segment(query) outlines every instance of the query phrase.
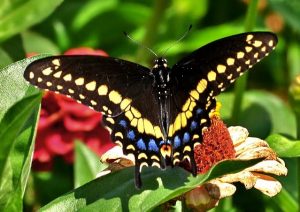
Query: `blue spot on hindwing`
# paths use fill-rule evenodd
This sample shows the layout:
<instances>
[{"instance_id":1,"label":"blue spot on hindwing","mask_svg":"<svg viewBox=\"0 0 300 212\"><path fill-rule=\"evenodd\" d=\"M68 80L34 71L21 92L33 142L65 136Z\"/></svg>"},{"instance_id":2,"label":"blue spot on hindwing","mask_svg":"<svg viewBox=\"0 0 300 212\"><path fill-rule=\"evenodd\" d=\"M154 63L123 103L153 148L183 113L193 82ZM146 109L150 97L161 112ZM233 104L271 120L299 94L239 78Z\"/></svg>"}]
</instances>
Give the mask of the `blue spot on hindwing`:
<instances>
[{"instance_id":1,"label":"blue spot on hindwing","mask_svg":"<svg viewBox=\"0 0 300 212\"><path fill-rule=\"evenodd\" d=\"M198 125L196 121L192 121L190 128L191 130L192 131L196 129Z\"/></svg>"},{"instance_id":2,"label":"blue spot on hindwing","mask_svg":"<svg viewBox=\"0 0 300 212\"><path fill-rule=\"evenodd\" d=\"M154 139L150 139L149 143L148 144L149 148L147 148L151 151L158 152L159 150L159 149Z\"/></svg>"},{"instance_id":3,"label":"blue spot on hindwing","mask_svg":"<svg viewBox=\"0 0 300 212\"><path fill-rule=\"evenodd\" d=\"M174 147L175 149L179 147L181 144L181 142L179 136L175 136L174 141Z\"/></svg>"},{"instance_id":4,"label":"blue spot on hindwing","mask_svg":"<svg viewBox=\"0 0 300 212\"><path fill-rule=\"evenodd\" d=\"M200 108L199 107L196 111L197 116L198 115L202 113L204 111Z\"/></svg>"},{"instance_id":5,"label":"blue spot on hindwing","mask_svg":"<svg viewBox=\"0 0 300 212\"><path fill-rule=\"evenodd\" d=\"M187 132L185 132L183 138L183 142L186 143L190 141L190 134Z\"/></svg>"},{"instance_id":6,"label":"blue spot on hindwing","mask_svg":"<svg viewBox=\"0 0 300 212\"><path fill-rule=\"evenodd\" d=\"M146 150L146 146L145 143L141 137L137 142L137 145L138 149L142 150Z\"/></svg>"},{"instance_id":7,"label":"blue spot on hindwing","mask_svg":"<svg viewBox=\"0 0 300 212\"><path fill-rule=\"evenodd\" d=\"M133 130L130 130L127 134L128 139L133 140L135 139L135 134Z\"/></svg>"},{"instance_id":8,"label":"blue spot on hindwing","mask_svg":"<svg viewBox=\"0 0 300 212\"><path fill-rule=\"evenodd\" d=\"M125 120L120 120L119 122L119 126L120 125L125 128L127 127L127 124Z\"/></svg>"}]
</instances>

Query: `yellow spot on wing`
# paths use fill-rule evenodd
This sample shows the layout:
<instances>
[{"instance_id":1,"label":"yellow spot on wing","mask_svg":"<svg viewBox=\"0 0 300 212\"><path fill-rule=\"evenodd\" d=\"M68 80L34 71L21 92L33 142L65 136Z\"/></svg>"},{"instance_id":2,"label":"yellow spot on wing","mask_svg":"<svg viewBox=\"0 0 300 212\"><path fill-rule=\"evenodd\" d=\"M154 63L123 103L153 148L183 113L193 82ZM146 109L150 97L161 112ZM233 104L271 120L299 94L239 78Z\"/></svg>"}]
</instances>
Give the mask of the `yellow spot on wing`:
<instances>
[{"instance_id":1,"label":"yellow spot on wing","mask_svg":"<svg viewBox=\"0 0 300 212\"><path fill-rule=\"evenodd\" d=\"M105 85L101 85L98 89L98 93L100 96L105 95L107 95L108 89L109 88Z\"/></svg>"},{"instance_id":2,"label":"yellow spot on wing","mask_svg":"<svg viewBox=\"0 0 300 212\"><path fill-rule=\"evenodd\" d=\"M81 77L75 80L75 84L79 86L79 85L83 85L84 83L84 79L85 78Z\"/></svg>"},{"instance_id":3,"label":"yellow spot on wing","mask_svg":"<svg viewBox=\"0 0 300 212\"><path fill-rule=\"evenodd\" d=\"M109 100L114 103L117 104L118 104L122 101L122 97L121 96L117 91L113 90L109 93Z\"/></svg>"},{"instance_id":4,"label":"yellow spot on wing","mask_svg":"<svg viewBox=\"0 0 300 212\"><path fill-rule=\"evenodd\" d=\"M273 40L270 40L268 43L268 44L271 48L274 44Z\"/></svg>"},{"instance_id":5,"label":"yellow spot on wing","mask_svg":"<svg viewBox=\"0 0 300 212\"><path fill-rule=\"evenodd\" d=\"M52 67L49 67L45 69L41 72L45 75L49 75L54 71L50 68Z\"/></svg>"},{"instance_id":6,"label":"yellow spot on wing","mask_svg":"<svg viewBox=\"0 0 300 212\"><path fill-rule=\"evenodd\" d=\"M226 66L219 64L217 67L218 74L219 73L224 73L226 69Z\"/></svg>"},{"instance_id":7,"label":"yellow spot on wing","mask_svg":"<svg viewBox=\"0 0 300 212\"><path fill-rule=\"evenodd\" d=\"M53 85L52 84L52 83L48 81L46 84L48 87Z\"/></svg>"},{"instance_id":8,"label":"yellow spot on wing","mask_svg":"<svg viewBox=\"0 0 300 212\"><path fill-rule=\"evenodd\" d=\"M119 138L123 139L123 134L120 132L116 132L115 135L117 137L121 137Z\"/></svg>"},{"instance_id":9,"label":"yellow spot on wing","mask_svg":"<svg viewBox=\"0 0 300 212\"><path fill-rule=\"evenodd\" d=\"M107 119L106 117L106 121L110 122L111 124L115 124L115 122L113 118L108 117Z\"/></svg>"},{"instance_id":10,"label":"yellow spot on wing","mask_svg":"<svg viewBox=\"0 0 300 212\"><path fill-rule=\"evenodd\" d=\"M138 128L139 133L144 133L144 123L142 118L141 117L138 121L137 130Z\"/></svg>"},{"instance_id":11,"label":"yellow spot on wing","mask_svg":"<svg viewBox=\"0 0 300 212\"><path fill-rule=\"evenodd\" d=\"M89 83L85 85L86 89L90 91L94 91L96 87L96 81L93 81L89 82Z\"/></svg>"},{"instance_id":12,"label":"yellow spot on wing","mask_svg":"<svg viewBox=\"0 0 300 212\"><path fill-rule=\"evenodd\" d=\"M174 122L174 132L175 132L180 129L181 129L181 116L179 113L176 117L176 118Z\"/></svg>"},{"instance_id":13,"label":"yellow spot on wing","mask_svg":"<svg viewBox=\"0 0 300 212\"><path fill-rule=\"evenodd\" d=\"M233 75L234 74L231 74L227 76L228 81L229 80L232 79Z\"/></svg>"},{"instance_id":14,"label":"yellow spot on wing","mask_svg":"<svg viewBox=\"0 0 300 212\"><path fill-rule=\"evenodd\" d=\"M265 46L261 48L261 51L264 52L266 51L266 47Z\"/></svg>"},{"instance_id":15,"label":"yellow spot on wing","mask_svg":"<svg viewBox=\"0 0 300 212\"><path fill-rule=\"evenodd\" d=\"M173 124L170 124L169 127L168 132L168 136L171 137L173 136Z\"/></svg>"},{"instance_id":16,"label":"yellow spot on wing","mask_svg":"<svg viewBox=\"0 0 300 212\"><path fill-rule=\"evenodd\" d=\"M138 155L138 159L142 159L143 158L147 159L148 158L146 154L145 153L141 153Z\"/></svg>"},{"instance_id":17,"label":"yellow spot on wing","mask_svg":"<svg viewBox=\"0 0 300 212\"><path fill-rule=\"evenodd\" d=\"M191 147L189 146L185 146L183 150L183 152L187 152L185 151L191 152Z\"/></svg>"},{"instance_id":18,"label":"yellow spot on wing","mask_svg":"<svg viewBox=\"0 0 300 212\"><path fill-rule=\"evenodd\" d=\"M184 111L188 110L188 108L190 104L191 101L190 98L188 98L184 105L182 107L182 111Z\"/></svg>"},{"instance_id":19,"label":"yellow spot on wing","mask_svg":"<svg viewBox=\"0 0 300 212\"><path fill-rule=\"evenodd\" d=\"M262 41L255 40L253 44L253 46L258 47L260 47L262 45Z\"/></svg>"},{"instance_id":20,"label":"yellow spot on wing","mask_svg":"<svg viewBox=\"0 0 300 212\"><path fill-rule=\"evenodd\" d=\"M125 115L130 121L133 119L133 115L131 111L127 111L126 110Z\"/></svg>"},{"instance_id":21,"label":"yellow spot on wing","mask_svg":"<svg viewBox=\"0 0 300 212\"><path fill-rule=\"evenodd\" d=\"M134 127L136 127L138 123L138 119L137 118L133 118L130 124Z\"/></svg>"},{"instance_id":22,"label":"yellow spot on wing","mask_svg":"<svg viewBox=\"0 0 300 212\"><path fill-rule=\"evenodd\" d=\"M32 79L34 78L34 73L32 72L29 73L29 78Z\"/></svg>"},{"instance_id":23,"label":"yellow spot on wing","mask_svg":"<svg viewBox=\"0 0 300 212\"><path fill-rule=\"evenodd\" d=\"M244 57L245 53L241 51L237 53L237 58L240 59Z\"/></svg>"},{"instance_id":24,"label":"yellow spot on wing","mask_svg":"<svg viewBox=\"0 0 300 212\"><path fill-rule=\"evenodd\" d=\"M70 74L65 75L63 78L65 81L71 81L72 79L72 75Z\"/></svg>"},{"instance_id":25,"label":"yellow spot on wing","mask_svg":"<svg viewBox=\"0 0 300 212\"><path fill-rule=\"evenodd\" d=\"M250 35L247 35L246 40L248 42L253 39L253 35L252 34L248 34Z\"/></svg>"},{"instance_id":26,"label":"yellow spot on wing","mask_svg":"<svg viewBox=\"0 0 300 212\"><path fill-rule=\"evenodd\" d=\"M154 128L154 133L155 131L156 138L163 138L163 137L160 127L156 126Z\"/></svg>"},{"instance_id":27,"label":"yellow spot on wing","mask_svg":"<svg viewBox=\"0 0 300 212\"><path fill-rule=\"evenodd\" d=\"M134 152L135 148L132 144L129 145L125 148L128 150L133 150Z\"/></svg>"},{"instance_id":28,"label":"yellow spot on wing","mask_svg":"<svg viewBox=\"0 0 300 212\"><path fill-rule=\"evenodd\" d=\"M56 86L57 90L59 90L63 89L63 86L59 85Z\"/></svg>"},{"instance_id":29,"label":"yellow spot on wing","mask_svg":"<svg viewBox=\"0 0 300 212\"><path fill-rule=\"evenodd\" d=\"M136 109L133 107L131 107L131 111L134 116L134 117L139 118L141 117L141 113Z\"/></svg>"},{"instance_id":30,"label":"yellow spot on wing","mask_svg":"<svg viewBox=\"0 0 300 212\"><path fill-rule=\"evenodd\" d=\"M199 139L199 135L198 134L194 134L192 140L194 140Z\"/></svg>"},{"instance_id":31,"label":"yellow spot on wing","mask_svg":"<svg viewBox=\"0 0 300 212\"><path fill-rule=\"evenodd\" d=\"M190 93L190 94L194 99L199 100L199 94L196 90L192 90Z\"/></svg>"},{"instance_id":32,"label":"yellow spot on wing","mask_svg":"<svg viewBox=\"0 0 300 212\"><path fill-rule=\"evenodd\" d=\"M79 94L80 99L85 99L85 96L81 94Z\"/></svg>"},{"instance_id":33,"label":"yellow spot on wing","mask_svg":"<svg viewBox=\"0 0 300 212\"><path fill-rule=\"evenodd\" d=\"M192 112L190 111L186 111L186 114L185 112L187 119L188 117L188 119L192 117Z\"/></svg>"},{"instance_id":34,"label":"yellow spot on wing","mask_svg":"<svg viewBox=\"0 0 300 212\"><path fill-rule=\"evenodd\" d=\"M151 166L153 167L157 166L156 167L160 168L161 166L158 162L154 161L153 161Z\"/></svg>"},{"instance_id":35,"label":"yellow spot on wing","mask_svg":"<svg viewBox=\"0 0 300 212\"><path fill-rule=\"evenodd\" d=\"M60 78L60 77L62 73L62 71L59 71L57 72L53 75L55 78Z\"/></svg>"},{"instance_id":36,"label":"yellow spot on wing","mask_svg":"<svg viewBox=\"0 0 300 212\"><path fill-rule=\"evenodd\" d=\"M148 167L148 163L147 162L143 162L140 164L140 168L139 171L142 172L142 168L145 166L146 167Z\"/></svg>"},{"instance_id":37,"label":"yellow spot on wing","mask_svg":"<svg viewBox=\"0 0 300 212\"><path fill-rule=\"evenodd\" d=\"M187 123L187 119L185 115L185 113L181 113L181 122L182 128L186 127Z\"/></svg>"},{"instance_id":38,"label":"yellow spot on wing","mask_svg":"<svg viewBox=\"0 0 300 212\"><path fill-rule=\"evenodd\" d=\"M179 152L175 152L173 155L174 158L179 156L181 154Z\"/></svg>"},{"instance_id":39,"label":"yellow spot on wing","mask_svg":"<svg viewBox=\"0 0 300 212\"><path fill-rule=\"evenodd\" d=\"M246 52L248 52L252 51L253 48L250 46L246 46L245 48Z\"/></svg>"},{"instance_id":40,"label":"yellow spot on wing","mask_svg":"<svg viewBox=\"0 0 300 212\"><path fill-rule=\"evenodd\" d=\"M151 158L153 160L160 161L159 157L155 155L152 155Z\"/></svg>"},{"instance_id":41,"label":"yellow spot on wing","mask_svg":"<svg viewBox=\"0 0 300 212\"><path fill-rule=\"evenodd\" d=\"M89 101L91 102L91 104L95 106L96 104L97 106L97 102L93 100Z\"/></svg>"},{"instance_id":42,"label":"yellow spot on wing","mask_svg":"<svg viewBox=\"0 0 300 212\"><path fill-rule=\"evenodd\" d=\"M146 134L149 134L155 136L154 128L151 122L147 119L143 119L144 121L144 127Z\"/></svg>"},{"instance_id":43,"label":"yellow spot on wing","mask_svg":"<svg viewBox=\"0 0 300 212\"><path fill-rule=\"evenodd\" d=\"M123 99L120 105L121 110L125 110L130 104L132 100L127 98Z\"/></svg>"},{"instance_id":44,"label":"yellow spot on wing","mask_svg":"<svg viewBox=\"0 0 300 212\"><path fill-rule=\"evenodd\" d=\"M234 60L235 62L234 58L228 58L227 61L227 65L229 65L229 66L234 64Z\"/></svg>"},{"instance_id":45,"label":"yellow spot on wing","mask_svg":"<svg viewBox=\"0 0 300 212\"><path fill-rule=\"evenodd\" d=\"M196 88L199 93L203 93L204 89L205 90L207 86L207 80L203 79L201 79L197 86L197 88ZM210 82L211 80L216 78L216 73L214 71L210 71L208 74L208 78Z\"/></svg>"},{"instance_id":46,"label":"yellow spot on wing","mask_svg":"<svg viewBox=\"0 0 300 212\"><path fill-rule=\"evenodd\" d=\"M216 76L217 76L216 72L212 71L210 71L209 73L208 71L207 77L208 81L211 81L209 82L214 81L216 80Z\"/></svg>"},{"instance_id":47,"label":"yellow spot on wing","mask_svg":"<svg viewBox=\"0 0 300 212\"><path fill-rule=\"evenodd\" d=\"M194 107L196 106L196 102L192 101L189 108L189 111L193 111Z\"/></svg>"},{"instance_id":48,"label":"yellow spot on wing","mask_svg":"<svg viewBox=\"0 0 300 212\"><path fill-rule=\"evenodd\" d=\"M68 92L72 94L75 92L73 89L68 89Z\"/></svg>"},{"instance_id":49,"label":"yellow spot on wing","mask_svg":"<svg viewBox=\"0 0 300 212\"><path fill-rule=\"evenodd\" d=\"M57 66L60 66L60 62L59 59L55 59L51 61L53 62L52 63Z\"/></svg>"}]
</instances>

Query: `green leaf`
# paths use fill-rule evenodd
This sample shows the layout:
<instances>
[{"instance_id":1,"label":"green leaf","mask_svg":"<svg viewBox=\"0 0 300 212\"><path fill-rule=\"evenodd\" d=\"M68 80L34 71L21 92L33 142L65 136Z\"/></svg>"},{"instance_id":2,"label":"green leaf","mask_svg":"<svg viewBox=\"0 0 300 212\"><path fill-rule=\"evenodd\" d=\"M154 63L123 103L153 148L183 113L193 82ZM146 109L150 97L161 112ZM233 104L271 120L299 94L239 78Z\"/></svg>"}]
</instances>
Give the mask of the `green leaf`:
<instances>
[{"instance_id":1,"label":"green leaf","mask_svg":"<svg viewBox=\"0 0 300 212\"><path fill-rule=\"evenodd\" d=\"M38 93L25 98L20 101L11 107L4 116L0 123L0 139L1 143L0 154L0 185L1 189L0 204L0 210L13 211L18 211L22 210L22 200L30 170L30 167L33 150L32 141L34 137L35 133L36 122L38 114L38 106L41 100L41 95Z\"/></svg>"},{"instance_id":2,"label":"green leaf","mask_svg":"<svg viewBox=\"0 0 300 212\"><path fill-rule=\"evenodd\" d=\"M13 63L13 61L9 54L2 48L0 48L0 68L2 68L12 63Z\"/></svg>"},{"instance_id":3,"label":"green leaf","mask_svg":"<svg viewBox=\"0 0 300 212\"><path fill-rule=\"evenodd\" d=\"M9 108L27 95L35 94L35 93L39 92L38 90L28 84L23 77L23 73L27 65L31 63L31 62L35 60L47 56L45 55L42 55L34 57L25 59L12 64L0 70L0 121Z\"/></svg>"},{"instance_id":4,"label":"green leaf","mask_svg":"<svg viewBox=\"0 0 300 212\"><path fill-rule=\"evenodd\" d=\"M299 211L299 204L285 189L286 188L282 188L281 192L272 198L272 202L273 202L282 210L280 211L286 212L295 211Z\"/></svg>"},{"instance_id":5,"label":"green leaf","mask_svg":"<svg viewBox=\"0 0 300 212\"><path fill-rule=\"evenodd\" d=\"M155 47L155 49L167 49L171 46L173 47L169 49L167 53L169 55L174 55L185 52L190 52L196 50L196 48L200 48L200 47L213 41L224 37L238 33L243 31L243 27L239 26L235 24L224 24L216 26L212 27L208 27L200 30L193 30L188 36L188 37L183 40L177 45L173 45L175 41L170 41L162 43L158 46Z\"/></svg>"},{"instance_id":6,"label":"green leaf","mask_svg":"<svg viewBox=\"0 0 300 212\"><path fill-rule=\"evenodd\" d=\"M74 173L75 181L74 179L75 187L75 188L79 187L92 180L95 179L98 173L103 170L108 166L106 165L101 163L98 155L96 154L86 146L86 145L79 141L75 141L75 162Z\"/></svg>"},{"instance_id":7,"label":"green leaf","mask_svg":"<svg viewBox=\"0 0 300 212\"><path fill-rule=\"evenodd\" d=\"M60 51L56 44L55 44L50 40L37 33L29 31L27 31L22 33L23 44L26 52L29 53L41 53L58 54L61 52Z\"/></svg>"},{"instance_id":8,"label":"green leaf","mask_svg":"<svg viewBox=\"0 0 300 212\"><path fill-rule=\"evenodd\" d=\"M266 138L266 140L269 144L272 149L281 157L300 157L300 142L299 140L295 141L295 140L293 141L281 135L277 134L273 134Z\"/></svg>"},{"instance_id":9,"label":"green leaf","mask_svg":"<svg viewBox=\"0 0 300 212\"><path fill-rule=\"evenodd\" d=\"M0 42L16 34L21 32L25 29L31 26L40 22L49 15L61 4L63 0L42 1L38 0L28 0L26 1L7 1L1 4L0 11Z\"/></svg>"},{"instance_id":10,"label":"green leaf","mask_svg":"<svg viewBox=\"0 0 300 212\"><path fill-rule=\"evenodd\" d=\"M247 128L252 136L263 138L267 137L270 133L280 133L288 135L292 137L296 137L296 123L294 115L290 108L280 99L274 95L270 93L265 91L251 90L252 91L247 91L244 97L242 108L242 112L241 116L242 121L239 123L227 123L230 125L234 124L234 125L238 124L242 126ZM231 116L233 98L233 94L230 92L226 92L228 93L223 93L216 98L222 103L221 114L223 119L228 120Z\"/></svg>"},{"instance_id":11,"label":"green leaf","mask_svg":"<svg viewBox=\"0 0 300 212\"><path fill-rule=\"evenodd\" d=\"M72 211L82 209L89 211L105 210L110 211L112 207L116 211L150 211L161 204L182 194L209 180L227 173L237 172L258 162L260 160L255 160L251 161L225 161L218 164L211 169L208 173L194 177L183 169L178 167L173 168L162 171L156 168L148 168L143 171L142 175L143 185L142 189L137 190L134 185L134 167L127 168L102 177L94 180L56 199L41 209L41 211Z\"/></svg>"},{"instance_id":12,"label":"green leaf","mask_svg":"<svg viewBox=\"0 0 300 212\"><path fill-rule=\"evenodd\" d=\"M105 12L109 11L117 7L119 1L115 0L97 1L93 0L95 1L89 1L85 4L83 6L79 12L76 15L73 21L72 25L73 29L77 31L81 29L82 28L94 18Z\"/></svg>"}]
</instances>

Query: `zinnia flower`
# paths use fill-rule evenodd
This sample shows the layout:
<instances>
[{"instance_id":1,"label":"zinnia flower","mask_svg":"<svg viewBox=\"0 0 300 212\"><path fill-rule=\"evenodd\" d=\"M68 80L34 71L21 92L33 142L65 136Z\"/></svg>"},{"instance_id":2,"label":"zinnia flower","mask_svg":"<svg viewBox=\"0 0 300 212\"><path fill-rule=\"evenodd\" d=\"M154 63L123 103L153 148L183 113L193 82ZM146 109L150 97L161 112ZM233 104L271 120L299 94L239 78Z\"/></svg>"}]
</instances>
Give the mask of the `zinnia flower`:
<instances>
[{"instance_id":1,"label":"zinnia flower","mask_svg":"<svg viewBox=\"0 0 300 212\"><path fill-rule=\"evenodd\" d=\"M280 192L282 186L277 180L269 175L276 175L278 176L287 174L287 169L283 160L277 157L276 153L270 148L266 141L252 137L248 137L249 133L245 128L239 126L226 128L222 121L217 117L212 117L212 124L209 128L203 135L204 138L203 143L195 148L195 157L198 169L198 173L203 173L211 167L216 162L216 158L228 157L229 159L244 160L249 160L258 158L262 158L263 160L255 165L248 168L240 172L232 174L228 174L212 180L185 194L186 204L190 207L198 211L205 211L215 207L222 198L233 195L237 188L231 183L240 182L248 189L254 188L259 190L266 195L273 196ZM232 155L232 150L234 153L233 158ZM232 145L233 150L230 149Z\"/></svg>"},{"instance_id":2,"label":"zinnia flower","mask_svg":"<svg viewBox=\"0 0 300 212\"><path fill-rule=\"evenodd\" d=\"M73 158L74 140L80 140L87 144L93 151L99 155L101 155L114 145L111 141L108 131L102 126L101 121L102 118L101 113L92 110L86 106L78 103L74 100L65 96L57 94L53 92L45 92L45 93L42 99L41 110L36 139L33 160L33 170L47 170L51 169L54 157L60 156L68 163L73 163ZM66 54L97 55L108 56L103 50L93 50L89 48L78 48L76 49L72 49L66 52Z\"/></svg>"}]
</instances>

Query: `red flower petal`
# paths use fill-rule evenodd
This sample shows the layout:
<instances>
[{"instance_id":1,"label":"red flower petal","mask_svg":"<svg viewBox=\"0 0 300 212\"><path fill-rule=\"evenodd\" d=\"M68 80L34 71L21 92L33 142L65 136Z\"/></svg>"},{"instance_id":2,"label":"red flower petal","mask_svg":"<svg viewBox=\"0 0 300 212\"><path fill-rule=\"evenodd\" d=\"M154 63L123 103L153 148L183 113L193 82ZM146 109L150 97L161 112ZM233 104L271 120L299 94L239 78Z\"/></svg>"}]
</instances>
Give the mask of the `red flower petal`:
<instances>
[{"instance_id":1,"label":"red flower petal","mask_svg":"<svg viewBox=\"0 0 300 212\"><path fill-rule=\"evenodd\" d=\"M84 118L78 118L71 114L65 116L63 121L66 129L72 132L81 131L89 131L93 130L96 126L100 124L101 118L102 117L98 114L93 115L95 116L91 116Z\"/></svg>"},{"instance_id":2,"label":"red flower petal","mask_svg":"<svg viewBox=\"0 0 300 212\"><path fill-rule=\"evenodd\" d=\"M63 54L68 55L95 55L104 56L108 56L108 55L105 51L101 50L95 50L91 48L85 47L81 47L77 48L73 48L68 50Z\"/></svg>"},{"instance_id":3,"label":"red flower petal","mask_svg":"<svg viewBox=\"0 0 300 212\"><path fill-rule=\"evenodd\" d=\"M53 153L59 155L63 155L69 152L73 149L74 143L73 144L74 137L74 133L71 133L65 132L59 129L59 130L54 131L54 129L52 132L48 133L48 135L45 139L45 144L48 150Z\"/></svg>"}]
</instances>

